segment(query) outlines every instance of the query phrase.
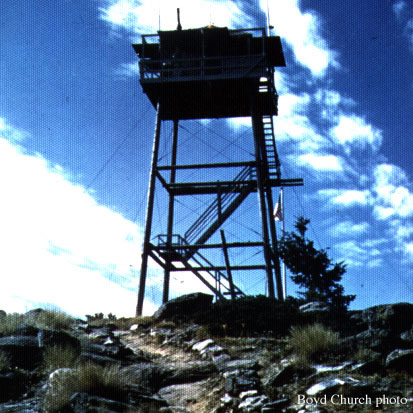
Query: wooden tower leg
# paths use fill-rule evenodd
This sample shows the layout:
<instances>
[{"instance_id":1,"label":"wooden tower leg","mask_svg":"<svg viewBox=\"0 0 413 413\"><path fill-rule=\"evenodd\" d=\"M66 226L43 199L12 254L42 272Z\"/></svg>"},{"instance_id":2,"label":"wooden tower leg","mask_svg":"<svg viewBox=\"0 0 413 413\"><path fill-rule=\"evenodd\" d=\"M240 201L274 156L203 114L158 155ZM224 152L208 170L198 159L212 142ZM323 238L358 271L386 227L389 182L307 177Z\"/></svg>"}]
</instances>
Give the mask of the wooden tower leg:
<instances>
[{"instance_id":1,"label":"wooden tower leg","mask_svg":"<svg viewBox=\"0 0 413 413\"><path fill-rule=\"evenodd\" d=\"M145 221L145 230L142 251L142 256L139 287L136 314L137 316L141 316L142 314L145 291L146 278L147 274L148 258L150 251L150 240L152 224L154 200L158 157L161 126L161 105L159 102L157 106L157 111L154 137L152 155L147 202Z\"/></svg>"},{"instance_id":2,"label":"wooden tower leg","mask_svg":"<svg viewBox=\"0 0 413 413\"><path fill-rule=\"evenodd\" d=\"M174 210L174 194L169 192L168 220L167 233L167 249L171 251L172 237L173 232ZM170 274L171 270L171 262L169 257L166 263L166 268L164 274L163 296L162 301L164 303L168 301L169 297ZM173 120L173 136L172 145L171 166L176 166L177 158L177 149L178 127L178 120ZM170 174L170 182L171 184L175 183L176 177L176 169L172 167Z\"/></svg>"}]
</instances>

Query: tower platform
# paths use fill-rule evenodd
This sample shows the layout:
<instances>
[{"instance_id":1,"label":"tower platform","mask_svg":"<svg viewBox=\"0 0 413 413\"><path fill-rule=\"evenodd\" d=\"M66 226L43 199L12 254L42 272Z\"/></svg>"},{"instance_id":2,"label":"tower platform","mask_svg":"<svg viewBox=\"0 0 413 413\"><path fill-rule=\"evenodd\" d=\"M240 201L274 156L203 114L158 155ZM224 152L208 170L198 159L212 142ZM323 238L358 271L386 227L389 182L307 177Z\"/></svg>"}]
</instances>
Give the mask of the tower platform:
<instances>
[{"instance_id":1,"label":"tower platform","mask_svg":"<svg viewBox=\"0 0 413 413\"><path fill-rule=\"evenodd\" d=\"M272 80L273 67L286 65L279 36L267 37L263 28L252 29L230 30L226 28L208 27L198 29L162 31L155 35L142 35L142 43L132 45L139 58L140 82L144 91L155 108L160 101L163 109L161 116L163 120L241 117L250 116L251 110L251 96L259 89L256 105L257 110L264 115L277 115L277 96Z\"/></svg>"}]
</instances>

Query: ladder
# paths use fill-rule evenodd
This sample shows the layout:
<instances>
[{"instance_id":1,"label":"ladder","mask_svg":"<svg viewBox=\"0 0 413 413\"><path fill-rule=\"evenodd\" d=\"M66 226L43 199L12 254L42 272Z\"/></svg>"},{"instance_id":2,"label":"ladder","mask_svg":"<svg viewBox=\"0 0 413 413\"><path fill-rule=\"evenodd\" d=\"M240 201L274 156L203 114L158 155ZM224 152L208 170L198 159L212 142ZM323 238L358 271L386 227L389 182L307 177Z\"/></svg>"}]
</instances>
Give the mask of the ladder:
<instances>
[{"instance_id":1,"label":"ladder","mask_svg":"<svg viewBox=\"0 0 413 413\"><path fill-rule=\"evenodd\" d=\"M268 166L269 174L270 179L281 179L280 163L276 147L274 132L273 117L269 115L262 115L262 121L264 133L265 148L266 148Z\"/></svg>"},{"instance_id":2,"label":"ladder","mask_svg":"<svg viewBox=\"0 0 413 413\"><path fill-rule=\"evenodd\" d=\"M269 179L281 179L280 163L276 147L274 132L273 115L262 115L262 122L264 134L265 145L267 156L269 175ZM259 82L258 86L258 90L259 94L264 93L269 93L275 101L275 105L277 106L277 94L273 83L271 79L273 78L273 74L269 74L268 77L262 77Z\"/></svg>"}]
</instances>

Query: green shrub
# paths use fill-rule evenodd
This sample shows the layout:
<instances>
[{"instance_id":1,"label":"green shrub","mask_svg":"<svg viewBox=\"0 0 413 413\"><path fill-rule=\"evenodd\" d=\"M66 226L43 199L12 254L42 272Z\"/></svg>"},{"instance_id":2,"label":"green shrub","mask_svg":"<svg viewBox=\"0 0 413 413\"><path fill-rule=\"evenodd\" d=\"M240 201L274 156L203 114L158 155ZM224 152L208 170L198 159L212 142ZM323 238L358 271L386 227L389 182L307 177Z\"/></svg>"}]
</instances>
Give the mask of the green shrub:
<instances>
[{"instance_id":1,"label":"green shrub","mask_svg":"<svg viewBox=\"0 0 413 413\"><path fill-rule=\"evenodd\" d=\"M338 344L339 338L339 334L326 327L316 322L315 324L306 326L298 326L292 327L290 332L289 343L293 349L296 356L297 364L307 364L311 361L318 361L324 357L325 357L327 351L333 350Z\"/></svg>"},{"instance_id":2,"label":"green shrub","mask_svg":"<svg viewBox=\"0 0 413 413\"><path fill-rule=\"evenodd\" d=\"M345 314L350 303L355 299L355 295L344 295L344 289L340 282L346 271L346 266L343 262L333 263L324 249L318 250L314 247L314 242L306 237L307 226L311 221L300 216L295 223L296 232L285 233L282 238L279 244L279 250L280 256L292 274L292 280L305 290L298 293L304 297L307 302L316 301L322 301L329 305L330 309L339 314Z\"/></svg>"},{"instance_id":3,"label":"green shrub","mask_svg":"<svg viewBox=\"0 0 413 413\"><path fill-rule=\"evenodd\" d=\"M77 366L79 361L79 355L77 351L72 347L68 346L57 346L53 346L47 347L44 353L43 360L43 370L47 375L60 368L73 368Z\"/></svg>"},{"instance_id":4,"label":"green shrub","mask_svg":"<svg viewBox=\"0 0 413 413\"><path fill-rule=\"evenodd\" d=\"M126 401L127 395L127 386L131 381L130 375L118 365L102 366L91 363L86 363L68 371L61 371L52 378L47 389L44 400L44 407L47 412L55 412L61 410L69 401L71 396L77 392L84 392L109 399L121 401Z\"/></svg>"},{"instance_id":5,"label":"green shrub","mask_svg":"<svg viewBox=\"0 0 413 413\"><path fill-rule=\"evenodd\" d=\"M263 334L268 334L276 336L282 336L287 334L291 326L297 322L298 316L298 301L290 297L284 301L280 301L260 295L258 296L247 296L238 298L235 300L222 300L213 304L210 311L197 314L193 317L195 322L208 326L210 334L217 336L223 335L228 336L251 336Z\"/></svg>"},{"instance_id":6,"label":"green shrub","mask_svg":"<svg viewBox=\"0 0 413 413\"><path fill-rule=\"evenodd\" d=\"M176 324L172 321L163 320L156 324L156 327L161 328L168 329L172 329L176 327Z\"/></svg>"}]
</instances>

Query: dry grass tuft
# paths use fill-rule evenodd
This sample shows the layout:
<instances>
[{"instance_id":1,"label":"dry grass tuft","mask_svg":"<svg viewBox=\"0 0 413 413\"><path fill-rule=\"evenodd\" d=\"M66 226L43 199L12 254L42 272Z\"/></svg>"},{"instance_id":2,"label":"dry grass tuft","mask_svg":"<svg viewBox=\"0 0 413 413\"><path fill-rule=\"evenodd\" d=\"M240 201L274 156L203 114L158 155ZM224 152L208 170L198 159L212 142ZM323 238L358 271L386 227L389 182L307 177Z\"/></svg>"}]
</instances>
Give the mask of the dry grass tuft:
<instances>
[{"instance_id":1,"label":"dry grass tuft","mask_svg":"<svg viewBox=\"0 0 413 413\"><path fill-rule=\"evenodd\" d=\"M58 369L63 368L73 368L79 365L79 357L77 353L74 348L66 346L67 347L59 346L51 346L46 348L43 358L43 370L47 375Z\"/></svg>"},{"instance_id":2,"label":"dry grass tuft","mask_svg":"<svg viewBox=\"0 0 413 413\"><path fill-rule=\"evenodd\" d=\"M13 334L16 330L18 326L24 323L24 315L16 313L10 313L0 319L0 336L5 336Z\"/></svg>"},{"instance_id":3,"label":"dry grass tuft","mask_svg":"<svg viewBox=\"0 0 413 413\"><path fill-rule=\"evenodd\" d=\"M72 327L74 322L74 318L63 312L57 311L48 310L44 310L36 313L24 316L24 320L25 324L31 325L40 329L68 330Z\"/></svg>"},{"instance_id":4,"label":"dry grass tuft","mask_svg":"<svg viewBox=\"0 0 413 413\"><path fill-rule=\"evenodd\" d=\"M320 358L323 354L337 346L339 341L339 334L326 327L316 322L315 324L302 327L297 326L291 328L290 332L289 343L292 347L297 358L297 364L305 365Z\"/></svg>"},{"instance_id":5,"label":"dry grass tuft","mask_svg":"<svg viewBox=\"0 0 413 413\"><path fill-rule=\"evenodd\" d=\"M75 368L59 372L52 379L46 392L44 402L44 407L47 412L55 412L61 410L69 401L71 396L77 392L86 392L95 395L108 398L115 400L124 401L127 394L125 389L131 381L130 375L118 365L102 366L91 363L86 363Z\"/></svg>"},{"instance_id":6,"label":"dry grass tuft","mask_svg":"<svg viewBox=\"0 0 413 413\"><path fill-rule=\"evenodd\" d=\"M67 330L71 328L74 322L73 318L65 313L56 311L44 310L38 313L24 314L12 313L8 314L1 318L0 319L0 336L6 336L15 333L18 327L23 325L32 326L41 329L46 329Z\"/></svg>"}]
</instances>

